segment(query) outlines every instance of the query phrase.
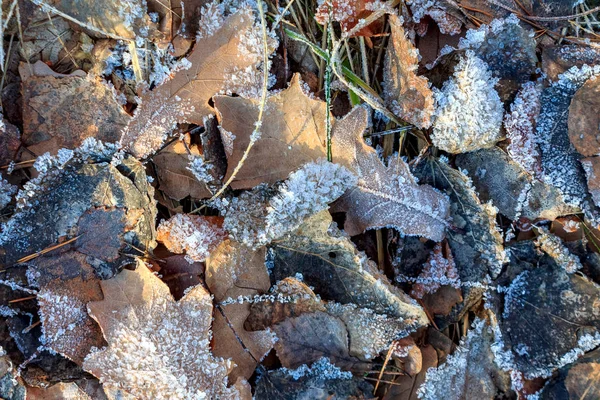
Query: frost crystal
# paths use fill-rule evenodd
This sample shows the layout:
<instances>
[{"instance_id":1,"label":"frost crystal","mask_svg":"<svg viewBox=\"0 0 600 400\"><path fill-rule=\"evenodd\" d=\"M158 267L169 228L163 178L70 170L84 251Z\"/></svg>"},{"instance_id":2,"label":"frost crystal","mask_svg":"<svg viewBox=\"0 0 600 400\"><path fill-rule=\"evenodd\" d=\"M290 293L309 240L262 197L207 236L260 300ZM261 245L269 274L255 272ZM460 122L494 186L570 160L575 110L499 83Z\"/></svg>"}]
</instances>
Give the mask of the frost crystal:
<instances>
[{"instance_id":1,"label":"frost crystal","mask_svg":"<svg viewBox=\"0 0 600 400\"><path fill-rule=\"evenodd\" d=\"M210 253L226 236L223 229L210 221L207 217L183 214L177 214L166 221L162 221L157 228L157 240L162 241L169 250L175 253L180 254L186 251L186 258L190 263L203 261L208 257Z\"/></svg>"},{"instance_id":2,"label":"frost crystal","mask_svg":"<svg viewBox=\"0 0 600 400\"><path fill-rule=\"evenodd\" d=\"M313 363L311 367L304 365L292 370L285 368L280 369L287 374L291 379L297 380L303 377L308 377L317 381L321 381L335 379L352 379L352 372L343 371L331 363L328 357L323 357Z\"/></svg>"},{"instance_id":3,"label":"frost crystal","mask_svg":"<svg viewBox=\"0 0 600 400\"><path fill-rule=\"evenodd\" d=\"M436 0L409 0L405 3L409 4L413 17L413 21L419 23L424 17L429 16L437 23L442 34L448 34L452 35L460 33L461 22L446 11L446 6L444 1Z\"/></svg>"},{"instance_id":4,"label":"frost crystal","mask_svg":"<svg viewBox=\"0 0 600 400\"><path fill-rule=\"evenodd\" d=\"M206 163L203 157L197 156L193 156L189 155L190 163L187 169L191 171L195 178L200 182L206 183L211 182L213 178L209 171L214 167L210 164Z\"/></svg>"},{"instance_id":5,"label":"frost crystal","mask_svg":"<svg viewBox=\"0 0 600 400\"><path fill-rule=\"evenodd\" d=\"M535 137L535 122L541 108L540 97L542 86L534 82L527 82L518 93L510 108L510 112L507 112L504 119L504 126L510 143L507 148L509 156L529 173L538 179L542 179L542 172L540 156Z\"/></svg>"},{"instance_id":6,"label":"frost crystal","mask_svg":"<svg viewBox=\"0 0 600 400\"><path fill-rule=\"evenodd\" d=\"M437 104L433 133L431 137L434 145L443 150L454 154L492 147L502 139L500 131L503 114L503 106L500 98L494 87L498 80L493 78L486 63L476 56L473 51L468 50L455 68L453 76L445 82L441 90L434 90Z\"/></svg>"},{"instance_id":7,"label":"frost crystal","mask_svg":"<svg viewBox=\"0 0 600 400\"><path fill-rule=\"evenodd\" d=\"M11 201L13 196L17 193L18 187L15 185L10 184L7 180L0 178L0 209L2 209L8 205Z\"/></svg>"},{"instance_id":8,"label":"frost crystal","mask_svg":"<svg viewBox=\"0 0 600 400\"><path fill-rule=\"evenodd\" d=\"M541 233L536 240L536 245L540 247L541 249L555 260L557 264L564 268L567 273L574 273L583 267L578 257L570 253L559 237L551 234L545 229L540 229Z\"/></svg>"},{"instance_id":9,"label":"frost crystal","mask_svg":"<svg viewBox=\"0 0 600 400\"><path fill-rule=\"evenodd\" d=\"M451 285L456 288L460 287L460 279L451 253L449 247L447 247L448 256L444 256L441 243L437 243L431 252L429 258L417 280L417 283L413 287L411 295L418 298L422 298L427 293L433 293L437 291L441 285Z\"/></svg>"}]
</instances>

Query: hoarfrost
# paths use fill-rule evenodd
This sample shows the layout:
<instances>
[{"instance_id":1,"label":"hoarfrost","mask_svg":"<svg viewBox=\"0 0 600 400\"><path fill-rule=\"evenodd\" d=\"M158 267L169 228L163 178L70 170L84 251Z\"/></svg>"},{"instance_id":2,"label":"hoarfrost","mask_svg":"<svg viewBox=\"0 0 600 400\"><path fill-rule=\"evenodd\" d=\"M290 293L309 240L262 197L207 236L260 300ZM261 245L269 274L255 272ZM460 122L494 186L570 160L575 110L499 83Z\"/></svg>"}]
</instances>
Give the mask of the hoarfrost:
<instances>
[{"instance_id":1,"label":"hoarfrost","mask_svg":"<svg viewBox=\"0 0 600 400\"><path fill-rule=\"evenodd\" d=\"M540 247L541 249L555 260L558 265L565 269L567 273L574 273L583 268L583 266L577 256L573 255L563 243L560 238L552 234L546 229L540 228L540 234L536 239L536 245Z\"/></svg>"},{"instance_id":2,"label":"hoarfrost","mask_svg":"<svg viewBox=\"0 0 600 400\"><path fill-rule=\"evenodd\" d=\"M11 201L13 196L17 193L18 187L9 183L8 181L0 177L0 209L2 209L8 205Z\"/></svg>"},{"instance_id":3,"label":"hoarfrost","mask_svg":"<svg viewBox=\"0 0 600 400\"><path fill-rule=\"evenodd\" d=\"M163 242L168 249L173 252L179 254L186 252L186 259L191 263L204 261L209 255L212 250L224 239L226 235L223 229L210 221L207 217L184 214L176 214L168 220L161 222L157 229L157 239Z\"/></svg>"}]
</instances>

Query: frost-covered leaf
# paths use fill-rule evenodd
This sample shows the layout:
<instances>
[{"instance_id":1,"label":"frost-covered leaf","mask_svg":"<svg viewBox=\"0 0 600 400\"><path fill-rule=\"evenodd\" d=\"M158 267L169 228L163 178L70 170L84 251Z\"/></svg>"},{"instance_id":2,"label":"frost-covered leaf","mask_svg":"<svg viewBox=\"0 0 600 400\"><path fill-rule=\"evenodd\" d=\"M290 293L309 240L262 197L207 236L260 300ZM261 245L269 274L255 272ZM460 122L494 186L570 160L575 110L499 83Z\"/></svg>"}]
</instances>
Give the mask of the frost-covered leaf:
<instances>
[{"instance_id":1,"label":"frost-covered leaf","mask_svg":"<svg viewBox=\"0 0 600 400\"><path fill-rule=\"evenodd\" d=\"M66 382L60 382L48 388L28 387L27 390L27 400L91 400L91 397L74 382L64 383Z\"/></svg>"},{"instance_id":2,"label":"frost-covered leaf","mask_svg":"<svg viewBox=\"0 0 600 400\"><path fill-rule=\"evenodd\" d=\"M7 206L11 202L13 197L18 191L18 187L10 183L4 179L0 175L0 210Z\"/></svg>"},{"instance_id":3,"label":"frost-covered leaf","mask_svg":"<svg viewBox=\"0 0 600 400\"><path fill-rule=\"evenodd\" d=\"M304 92L299 73L292 77L289 88L270 96L267 100L261 128L261 136L252 148L248 156L231 185L235 189L251 188L261 183L271 184L284 179L292 172L309 162L326 157L326 134L325 123L327 108L325 102L311 98ZM259 110L259 100L239 97L216 96L214 100L224 143L223 131L226 135L230 132L235 135L232 154L228 154L228 167L225 179L229 178L240 161L248 145L255 127Z\"/></svg>"},{"instance_id":4,"label":"frost-covered leaf","mask_svg":"<svg viewBox=\"0 0 600 400\"><path fill-rule=\"evenodd\" d=\"M591 399L600 398L600 348L584 355L574 363L566 366L560 369L557 376L553 377L544 388L541 394L541 399L558 399L566 395L570 399Z\"/></svg>"},{"instance_id":5,"label":"frost-covered leaf","mask_svg":"<svg viewBox=\"0 0 600 400\"><path fill-rule=\"evenodd\" d=\"M569 139L577 151L584 156L596 156L600 155L600 113L590 111L600 109L600 79L596 76L590 78L587 82L580 87L572 98L569 108L568 115L568 127Z\"/></svg>"},{"instance_id":6,"label":"frost-covered leaf","mask_svg":"<svg viewBox=\"0 0 600 400\"><path fill-rule=\"evenodd\" d=\"M201 199L209 197L212 195L205 183L198 181L190 169L189 170L190 161L188 150L192 157L201 157L199 146L191 141L190 136L186 135L182 140L177 140L165 147L160 152L153 156L152 161L156 167L158 181L159 185L157 189L161 190L171 198L178 201L188 196L194 199Z\"/></svg>"},{"instance_id":7,"label":"frost-covered leaf","mask_svg":"<svg viewBox=\"0 0 600 400\"><path fill-rule=\"evenodd\" d=\"M555 81L559 79L559 75L565 72L574 66L580 68L584 65L593 65L600 64L600 50L591 46L580 46L573 44L543 46L541 57L543 71L551 81Z\"/></svg>"},{"instance_id":8,"label":"frost-covered leaf","mask_svg":"<svg viewBox=\"0 0 600 400\"><path fill-rule=\"evenodd\" d=\"M578 208L566 204L560 192L554 187L536 179L519 165L511 160L507 154L495 146L494 148L486 149L459 155L456 160L457 166L467 172L483 202L491 201L498 209L500 213L515 221L522 217L533 220L540 218L552 220L559 216L573 214L579 212Z\"/></svg>"},{"instance_id":9,"label":"frost-covered leaf","mask_svg":"<svg viewBox=\"0 0 600 400\"><path fill-rule=\"evenodd\" d=\"M0 346L0 397L7 400L25 400L26 398L27 389L18 375L18 372L4 348Z\"/></svg>"},{"instance_id":10,"label":"frost-covered leaf","mask_svg":"<svg viewBox=\"0 0 600 400\"><path fill-rule=\"evenodd\" d=\"M498 79L496 89L503 101L510 99L523 83L528 81L535 72L537 63L536 50L536 44L533 31L524 29L516 15L512 14L506 18L493 19L488 25L483 25L478 28L467 31L466 36L459 41L459 48L463 50L473 50L477 56L486 63L494 78Z\"/></svg>"},{"instance_id":11,"label":"frost-covered leaf","mask_svg":"<svg viewBox=\"0 0 600 400\"><path fill-rule=\"evenodd\" d=\"M416 282L413 286L411 293L412 296L421 299L427 293L434 293L439 289L441 285L451 285L455 287L460 287L460 283L453 256L447 242L443 247L441 243L438 243L431 252L427 261L423 266L423 270L417 278Z\"/></svg>"},{"instance_id":12,"label":"frost-covered leaf","mask_svg":"<svg viewBox=\"0 0 600 400\"><path fill-rule=\"evenodd\" d=\"M222 228L222 219L219 217L208 217L199 215L187 214L176 214L168 220L161 222L157 229L157 240L161 242L172 252L178 254L186 253L186 258L192 262L199 262L204 261L217 246L223 241L226 236L225 232Z\"/></svg>"},{"instance_id":13,"label":"frost-covered leaf","mask_svg":"<svg viewBox=\"0 0 600 400\"><path fill-rule=\"evenodd\" d=\"M112 276L119 267L130 260L127 254L138 254L142 250L155 248L154 229L156 213L152 187L148 184L143 165L128 155L121 160L113 147L104 145L88 138L81 147L74 151L62 149L55 158L46 154L38 158L34 166L40 173L38 177L27 182L17 195L17 212L3 224L0 236L0 247L5 251L1 261L6 265L14 264L18 259L57 244L60 238L80 236L71 246L74 250L89 256L99 276L105 278ZM117 157L113 160L116 166L110 163L113 154Z\"/></svg>"},{"instance_id":14,"label":"frost-covered leaf","mask_svg":"<svg viewBox=\"0 0 600 400\"><path fill-rule=\"evenodd\" d=\"M90 318L87 312L87 303L91 301L97 301L103 298L99 279L94 272L94 268L87 263L85 255L71 251L55 255L50 255L36 259L29 268L28 275L33 286L39 288L37 296L40 320L42 324L43 344L52 350L66 357L80 365L91 349L104 346L104 340L99 327L94 320Z\"/></svg>"},{"instance_id":15,"label":"frost-covered leaf","mask_svg":"<svg viewBox=\"0 0 600 400\"><path fill-rule=\"evenodd\" d=\"M543 228L539 228L540 232L536 239L536 245L544 252L554 259L554 261L568 273L575 273L583 267L581 262L577 256L571 253L559 237L552 234Z\"/></svg>"},{"instance_id":16,"label":"frost-covered leaf","mask_svg":"<svg viewBox=\"0 0 600 400\"><path fill-rule=\"evenodd\" d=\"M495 357L491 347L495 340L494 331L485 320L476 319L472 328L462 340L455 352L447 358L445 363L436 368L431 368L427 371L426 380L418 390L419 398L426 400L436 400L440 399L457 400L466 399L495 400L499 382L504 384L502 388L507 388L510 380L507 373L501 371L495 363Z\"/></svg>"},{"instance_id":17,"label":"frost-covered leaf","mask_svg":"<svg viewBox=\"0 0 600 400\"><path fill-rule=\"evenodd\" d=\"M21 145L21 135L17 127L7 121L0 112L0 164L6 165L15 159L17 152Z\"/></svg>"},{"instance_id":18,"label":"frost-covered leaf","mask_svg":"<svg viewBox=\"0 0 600 400\"><path fill-rule=\"evenodd\" d=\"M540 84L533 82L527 82L522 87L510 107L510 111L505 114L504 121L504 127L510 143L507 147L507 151L513 161L517 163L527 172L538 179L542 180L542 173L540 153L535 136L536 119L539 114L541 107L540 98L542 87Z\"/></svg>"},{"instance_id":19,"label":"frost-covered leaf","mask_svg":"<svg viewBox=\"0 0 600 400\"><path fill-rule=\"evenodd\" d=\"M493 75L486 63L471 50L467 50L455 67L453 76L445 82L441 90L433 89L437 105L431 138L433 144L443 150L453 154L467 152L494 146L502 137L500 130L503 116L503 105L499 96L494 87L498 81Z\"/></svg>"},{"instance_id":20,"label":"frost-covered leaf","mask_svg":"<svg viewBox=\"0 0 600 400\"><path fill-rule=\"evenodd\" d=\"M187 68L177 71L171 79L143 96L133 118L122 133L121 143L137 157L146 157L159 149L167 136L175 127L177 123L192 123L203 126L204 118L215 113L209 102L213 95L226 90L232 85L237 74L248 71L253 74L262 59L262 41L254 24L254 16L249 8L243 7L225 18L225 5L216 5L215 13L206 15L211 21L203 19L200 24L205 27L198 39L192 52L188 58ZM247 82L243 81L244 85L255 86L257 82L251 81Z\"/></svg>"},{"instance_id":21,"label":"frost-covered leaf","mask_svg":"<svg viewBox=\"0 0 600 400\"><path fill-rule=\"evenodd\" d=\"M88 303L89 313L100 325L109 346L87 355L83 368L101 379L105 387L116 389L141 399L169 398L180 399L195 397L220 398L237 398L241 395L235 387L227 388L227 376L232 362L213 357L210 350L212 307L211 295L201 286L197 286L190 291L178 302L174 301L167 287L140 262L135 271L125 270L115 277L101 283L105 300Z\"/></svg>"},{"instance_id":22,"label":"frost-covered leaf","mask_svg":"<svg viewBox=\"0 0 600 400\"><path fill-rule=\"evenodd\" d=\"M364 380L353 377L351 373L342 371L337 367L331 364L327 358L322 358L311 366L302 365L296 369L281 368L277 370L267 372L259 376L256 389L255 398L263 400L301 400L305 399L320 400L348 399L359 400L366 400L372 398L373 387Z\"/></svg>"},{"instance_id":23,"label":"frost-covered leaf","mask_svg":"<svg viewBox=\"0 0 600 400\"><path fill-rule=\"evenodd\" d=\"M320 4L315 13L315 20L319 23L323 25L329 22L339 22L343 32L348 32L357 25L360 21L365 19L371 15L373 11L384 5L374 0L323 0ZM382 19L380 18L356 32L353 36L364 36L368 37L372 36L382 29Z\"/></svg>"},{"instance_id":24,"label":"frost-covered leaf","mask_svg":"<svg viewBox=\"0 0 600 400\"><path fill-rule=\"evenodd\" d=\"M543 90L540 100L542 107L537 123L536 135L538 139L541 152L543 172L545 181L558 188L566 202L582 209L587 219L595 225L600 224L600 214L594 204L588 192L584 172L580 162L581 157L574 149L569 139L568 130L568 124L569 106L573 97L579 88L590 78L600 74L600 66L592 68L585 66L581 68L573 67L562 75L559 81L553 83Z\"/></svg>"},{"instance_id":25,"label":"frost-covered leaf","mask_svg":"<svg viewBox=\"0 0 600 400\"><path fill-rule=\"evenodd\" d=\"M407 36L402 26L402 21L397 15L390 15L389 21L391 28L391 41L387 49L384 71L384 98L391 111L396 115L419 128L428 128L431 123L431 119L434 112L433 94L426 78L416 74L419 60L419 53Z\"/></svg>"},{"instance_id":26,"label":"frost-covered leaf","mask_svg":"<svg viewBox=\"0 0 600 400\"><path fill-rule=\"evenodd\" d=\"M493 278L499 275L503 265L507 260L503 245L503 241L497 229L496 222L496 215L497 211L491 204L482 204L475 191L469 178L445 163L438 160L429 159L417 165L414 172L421 181L428 183L445 192L449 197L451 202L450 211L450 220L453 227L447 231L447 239L451 249L461 282L471 282L476 285L486 281L489 275ZM481 288L465 286L463 290L464 301L448 319L451 320L462 315L465 309L477 302L481 297L483 292Z\"/></svg>"},{"instance_id":27,"label":"frost-covered leaf","mask_svg":"<svg viewBox=\"0 0 600 400\"><path fill-rule=\"evenodd\" d=\"M237 365L229 374L230 380L234 381L239 377L250 379L257 365L256 360L261 360L271 350L274 340L272 333L268 331L247 331L243 325L250 313L250 305L248 301L237 302L238 298L251 299L256 295L264 293L269 289L270 283L265 263L265 253L264 248L254 251L234 241L226 240L218 246L207 260L206 265L206 283L216 302L222 303L221 308L223 314L216 312L213 326L214 338L214 344L213 351L216 356L230 359ZM245 348L239 343L238 338L244 343Z\"/></svg>"},{"instance_id":28,"label":"frost-covered leaf","mask_svg":"<svg viewBox=\"0 0 600 400\"><path fill-rule=\"evenodd\" d=\"M365 143L362 136L368 124L366 110L362 107L356 107L349 115L337 122L334 128L332 144L333 161L345 166L358 176L358 183L349 189L333 206L333 212L346 211L345 231L351 235L356 235L370 229L392 227L407 235L419 235L438 241L442 240L447 223L448 209L449 204L446 197L428 185L418 185L404 161L397 157L387 167L382 163L374 149Z\"/></svg>"},{"instance_id":29,"label":"frost-covered leaf","mask_svg":"<svg viewBox=\"0 0 600 400\"><path fill-rule=\"evenodd\" d=\"M84 139L92 137L107 143L118 142L119 134L130 118L116 99L114 91L96 77L88 76L80 70L68 75L55 74L44 62L38 61L30 71L29 66L23 63L19 69L22 78L23 108L23 142L30 150L39 155L48 151L55 155L59 148L73 149L81 145Z\"/></svg>"},{"instance_id":30,"label":"frost-covered leaf","mask_svg":"<svg viewBox=\"0 0 600 400\"><path fill-rule=\"evenodd\" d=\"M302 274L305 284L313 286L316 294L320 295L322 299L343 304L353 304L360 308L367 308L375 312L403 322L405 331L409 331L423 325L427 325L428 321L424 312L413 300L389 283L386 277L379 272L375 264L357 251L351 241L334 226L330 226L332 222L331 217L326 210L307 220L299 229L289 236L272 243L268 253L267 261L270 266L270 275L272 284L289 276L294 276L298 273Z\"/></svg>"},{"instance_id":31,"label":"frost-covered leaf","mask_svg":"<svg viewBox=\"0 0 600 400\"><path fill-rule=\"evenodd\" d=\"M600 157L596 156L594 157L587 157L580 160L582 166L585 173L587 184L588 191L597 207L600 205Z\"/></svg>"},{"instance_id":32,"label":"frost-covered leaf","mask_svg":"<svg viewBox=\"0 0 600 400\"><path fill-rule=\"evenodd\" d=\"M437 24L442 34L456 35L461 32L462 22L458 10L451 8L448 2L437 0L430 0L426 1L418 0L410 0L406 2L410 7L414 22L418 23L427 16L431 17Z\"/></svg>"},{"instance_id":33,"label":"frost-covered leaf","mask_svg":"<svg viewBox=\"0 0 600 400\"><path fill-rule=\"evenodd\" d=\"M570 274L554 260L548 256L543 256L537 268L520 273L513 281L506 292L500 326L505 342L505 347L511 349L514 358L515 368L524 373L526 378L547 377L556 369L574 361L582 354L600 344L600 288L579 274Z\"/></svg>"},{"instance_id":34,"label":"frost-covered leaf","mask_svg":"<svg viewBox=\"0 0 600 400\"><path fill-rule=\"evenodd\" d=\"M338 198L350 187L356 183L356 177L343 166L321 159L315 162L309 162L293 173L275 189L267 189L262 185L232 200L226 208L224 226L234 238L247 246L257 248L281 237L299 227L306 218L328 208L329 204Z\"/></svg>"}]
</instances>

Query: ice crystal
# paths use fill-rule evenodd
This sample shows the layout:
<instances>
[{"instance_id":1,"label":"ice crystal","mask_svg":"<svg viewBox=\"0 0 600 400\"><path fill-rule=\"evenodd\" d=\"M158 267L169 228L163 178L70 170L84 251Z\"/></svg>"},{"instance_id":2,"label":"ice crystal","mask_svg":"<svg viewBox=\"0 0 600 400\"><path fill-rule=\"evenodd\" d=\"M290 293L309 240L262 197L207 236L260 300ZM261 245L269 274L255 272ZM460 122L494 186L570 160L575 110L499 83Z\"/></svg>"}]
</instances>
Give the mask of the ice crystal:
<instances>
[{"instance_id":1,"label":"ice crystal","mask_svg":"<svg viewBox=\"0 0 600 400\"><path fill-rule=\"evenodd\" d=\"M477 29L469 29L466 33L465 37L459 40L459 49L475 49L481 46L489 35L498 34L512 25L519 25L519 20L516 15L512 14L505 18L493 19L490 24L483 24Z\"/></svg>"},{"instance_id":2,"label":"ice crystal","mask_svg":"<svg viewBox=\"0 0 600 400\"><path fill-rule=\"evenodd\" d=\"M210 164L206 163L203 157L199 156L195 156L189 155L190 162L189 167L186 168L191 171L194 176L199 182L205 183L212 182L213 178L209 171L214 167Z\"/></svg>"},{"instance_id":3,"label":"ice crystal","mask_svg":"<svg viewBox=\"0 0 600 400\"><path fill-rule=\"evenodd\" d=\"M8 181L0 177L0 209L2 209L8 205L11 201L13 196L17 193L18 187L9 183Z\"/></svg>"},{"instance_id":4,"label":"ice crystal","mask_svg":"<svg viewBox=\"0 0 600 400\"><path fill-rule=\"evenodd\" d=\"M437 243L431 252L428 260L425 264L421 273L418 278L418 282L413 286L411 295L418 298L422 298L427 293L433 293L437 291L441 285L451 285L455 287L460 287L460 279L451 253L449 247L447 247L448 254L444 255L441 243Z\"/></svg>"},{"instance_id":5,"label":"ice crystal","mask_svg":"<svg viewBox=\"0 0 600 400\"><path fill-rule=\"evenodd\" d=\"M157 229L157 239L163 242L170 251L179 254L186 252L186 258L190 263L203 261L208 257L210 253L226 236L224 230L216 224L211 222L207 217L184 214L176 214L168 220L161 222Z\"/></svg>"},{"instance_id":6,"label":"ice crystal","mask_svg":"<svg viewBox=\"0 0 600 400\"><path fill-rule=\"evenodd\" d=\"M507 112L504 118L504 126L510 143L507 148L509 156L529 173L538 179L542 179L542 171L539 151L535 136L535 126L536 120L541 108L540 97L542 86L535 82L528 82L522 86L510 108L510 112Z\"/></svg>"},{"instance_id":7,"label":"ice crystal","mask_svg":"<svg viewBox=\"0 0 600 400\"><path fill-rule=\"evenodd\" d=\"M540 247L541 249L555 260L558 265L565 269L567 273L574 273L583 267L578 257L570 253L570 252L563 243L560 238L552 234L545 229L541 228L540 230L540 234L536 239L536 245Z\"/></svg>"},{"instance_id":8,"label":"ice crystal","mask_svg":"<svg viewBox=\"0 0 600 400\"><path fill-rule=\"evenodd\" d=\"M413 17L413 21L418 23L427 16L430 16L438 25L441 33L453 35L460 32L461 22L447 12L445 2L438 0L409 0L405 3L409 4Z\"/></svg>"},{"instance_id":9,"label":"ice crystal","mask_svg":"<svg viewBox=\"0 0 600 400\"><path fill-rule=\"evenodd\" d=\"M290 378L297 380L303 377L308 377L317 381L336 379L352 379L352 372L343 371L331 363L328 357L323 357L313 363L311 367L304 365L292 370L293 369L282 368L281 370L287 374Z\"/></svg>"},{"instance_id":10,"label":"ice crystal","mask_svg":"<svg viewBox=\"0 0 600 400\"><path fill-rule=\"evenodd\" d=\"M473 51L468 50L455 68L453 76L445 82L441 90L434 90L437 105L433 132L431 137L434 145L451 153L461 153L491 147L502 139L500 132L503 114L503 106L499 96L494 87L497 81L492 75L484 61L477 57Z\"/></svg>"},{"instance_id":11,"label":"ice crystal","mask_svg":"<svg viewBox=\"0 0 600 400\"><path fill-rule=\"evenodd\" d=\"M582 208L587 218L595 224L600 223L600 217L589 196L585 174L579 161L581 157L572 146L568 134L568 111L571 100L575 93L589 78L600 75L600 66L592 67L585 65L581 68L573 67L559 76L559 80L543 90L540 101L542 106L537 122L536 135L541 154L543 172L546 183L553 185L561 192L567 204Z\"/></svg>"}]
</instances>

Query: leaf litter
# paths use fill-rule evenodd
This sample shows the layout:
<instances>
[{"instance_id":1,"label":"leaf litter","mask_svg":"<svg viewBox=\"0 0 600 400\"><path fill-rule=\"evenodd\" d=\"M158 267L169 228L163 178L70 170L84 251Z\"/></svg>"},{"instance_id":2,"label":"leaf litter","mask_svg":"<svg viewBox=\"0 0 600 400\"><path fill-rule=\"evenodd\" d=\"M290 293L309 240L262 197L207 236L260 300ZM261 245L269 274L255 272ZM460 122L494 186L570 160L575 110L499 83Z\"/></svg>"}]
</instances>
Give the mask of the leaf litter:
<instances>
[{"instance_id":1,"label":"leaf litter","mask_svg":"<svg viewBox=\"0 0 600 400\"><path fill-rule=\"evenodd\" d=\"M516 2L380 1L257 2L242 0L186 1L168 6L161 1L89 2L31 0L3 5L2 16L3 44L0 176L0 398L55 398L418 399L580 398L597 394L600 309L598 112L598 11L591 3L551 1L543 7Z\"/></svg>"}]
</instances>

